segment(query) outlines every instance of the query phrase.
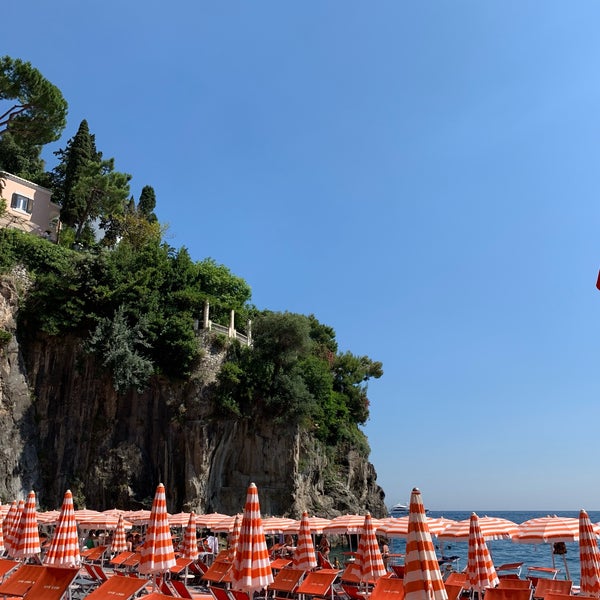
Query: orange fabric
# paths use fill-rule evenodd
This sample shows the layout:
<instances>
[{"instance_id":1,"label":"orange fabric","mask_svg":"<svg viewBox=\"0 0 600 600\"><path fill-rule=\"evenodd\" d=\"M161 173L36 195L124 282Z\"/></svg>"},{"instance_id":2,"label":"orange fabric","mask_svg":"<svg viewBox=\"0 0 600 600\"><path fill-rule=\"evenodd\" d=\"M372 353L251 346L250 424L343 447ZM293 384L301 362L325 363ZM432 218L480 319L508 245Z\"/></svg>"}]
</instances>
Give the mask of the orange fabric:
<instances>
[{"instance_id":1,"label":"orange fabric","mask_svg":"<svg viewBox=\"0 0 600 600\"><path fill-rule=\"evenodd\" d=\"M325 572L321 571L311 572L307 573L306 577L298 587L296 591L297 594L308 594L306 595L325 597L330 593L331 587L337 576L337 572Z\"/></svg>"},{"instance_id":2,"label":"orange fabric","mask_svg":"<svg viewBox=\"0 0 600 600\"><path fill-rule=\"evenodd\" d=\"M115 575L96 589L86 596L86 600L110 600L121 599L125 600L130 598L148 584L148 580L139 578L127 577Z\"/></svg>"},{"instance_id":3,"label":"orange fabric","mask_svg":"<svg viewBox=\"0 0 600 600\"><path fill-rule=\"evenodd\" d=\"M115 565L115 566L122 565L124 561L130 558L135 555L135 553L130 551L126 551L120 553L114 557L110 560L110 564Z\"/></svg>"},{"instance_id":4,"label":"orange fabric","mask_svg":"<svg viewBox=\"0 0 600 600\"><path fill-rule=\"evenodd\" d=\"M397 578L391 578L383 577L378 580L370 595L369 600L403 600L405 596L405 591L403 581Z\"/></svg>"},{"instance_id":5,"label":"orange fabric","mask_svg":"<svg viewBox=\"0 0 600 600\"><path fill-rule=\"evenodd\" d=\"M298 585L300 580L304 574L304 570L289 568L282 568L275 577L273 583L269 585L269 589L284 592L288 592L290 593L294 591Z\"/></svg>"},{"instance_id":6,"label":"orange fabric","mask_svg":"<svg viewBox=\"0 0 600 600\"><path fill-rule=\"evenodd\" d=\"M73 502L71 491L67 490L64 495L63 501L58 519L57 525L54 531L50 545L43 559L43 564L65 567L79 567L81 563L77 525L75 518Z\"/></svg>"},{"instance_id":7,"label":"orange fabric","mask_svg":"<svg viewBox=\"0 0 600 600\"><path fill-rule=\"evenodd\" d=\"M512 589L490 588L485 591L486 600L531 600L531 590L523 589Z\"/></svg>"},{"instance_id":8,"label":"orange fabric","mask_svg":"<svg viewBox=\"0 0 600 600\"><path fill-rule=\"evenodd\" d=\"M481 594L486 588L498 586L499 580L495 568L480 525L478 516L473 512L470 518L470 525L468 543L467 582L470 589L476 591Z\"/></svg>"},{"instance_id":9,"label":"orange fabric","mask_svg":"<svg viewBox=\"0 0 600 600\"><path fill-rule=\"evenodd\" d=\"M4 577L8 573L21 564L20 562L8 559L0 559L0 579Z\"/></svg>"},{"instance_id":10,"label":"orange fabric","mask_svg":"<svg viewBox=\"0 0 600 600\"><path fill-rule=\"evenodd\" d=\"M463 586L458 584L453 585L451 584L445 584L445 588L448 595L448 600L456 600L459 596L463 589Z\"/></svg>"},{"instance_id":11,"label":"orange fabric","mask_svg":"<svg viewBox=\"0 0 600 600\"><path fill-rule=\"evenodd\" d=\"M511 578L502 578L499 582L498 587L502 589L531 589L531 582L528 580L517 579Z\"/></svg>"},{"instance_id":12,"label":"orange fabric","mask_svg":"<svg viewBox=\"0 0 600 600\"><path fill-rule=\"evenodd\" d=\"M182 555L192 561L198 560L199 556L197 537L197 529L195 512L191 511L188 522L184 532L183 548Z\"/></svg>"},{"instance_id":13,"label":"orange fabric","mask_svg":"<svg viewBox=\"0 0 600 600\"><path fill-rule=\"evenodd\" d=\"M222 561L215 561L207 570L202 577L203 580L209 581L217 583L223 581L226 576L230 571L232 567L231 563L226 562Z\"/></svg>"},{"instance_id":14,"label":"orange fabric","mask_svg":"<svg viewBox=\"0 0 600 600\"><path fill-rule=\"evenodd\" d=\"M288 559L281 558L277 558L271 562L271 568L275 570L279 570L284 568L287 567L292 564L292 560Z\"/></svg>"},{"instance_id":15,"label":"orange fabric","mask_svg":"<svg viewBox=\"0 0 600 600\"><path fill-rule=\"evenodd\" d=\"M358 565L354 562L347 564L345 569L342 573L340 579L342 581L354 583L359 583L361 578L360 569Z\"/></svg>"},{"instance_id":16,"label":"orange fabric","mask_svg":"<svg viewBox=\"0 0 600 600\"><path fill-rule=\"evenodd\" d=\"M296 549L293 556L293 564L296 569L311 570L317 566L317 560L308 518L308 513L304 512L302 516L298 536Z\"/></svg>"},{"instance_id":17,"label":"orange fabric","mask_svg":"<svg viewBox=\"0 0 600 600\"><path fill-rule=\"evenodd\" d=\"M40 576L27 593L27 597L37 600L60 600L79 572L79 568L51 567L42 567L42 571Z\"/></svg>"},{"instance_id":18,"label":"orange fabric","mask_svg":"<svg viewBox=\"0 0 600 600\"><path fill-rule=\"evenodd\" d=\"M365 582L372 581L386 574L387 570L383 562L372 521L371 515L367 514L364 519L364 523L360 538L358 549L356 556L356 563L360 569L360 581Z\"/></svg>"},{"instance_id":19,"label":"orange fabric","mask_svg":"<svg viewBox=\"0 0 600 600\"><path fill-rule=\"evenodd\" d=\"M13 556L16 558L28 558L39 554L41 550L38 528L37 518L36 499L35 492L31 491L28 495L19 523L15 531L14 543L12 547L13 549Z\"/></svg>"},{"instance_id":20,"label":"orange fabric","mask_svg":"<svg viewBox=\"0 0 600 600\"><path fill-rule=\"evenodd\" d=\"M25 564L19 568L5 579L0 585L0 594L19 596L24 596L27 592L41 576L44 569L44 567L37 565L29 565Z\"/></svg>"},{"instance_id":21,"label":"orange fabric","mask_svg":"<svg viewBox=\"0 0 600 600\"><path fill-rule=\"evenodd\" d=\"M572 589L572 581L568 580L558 580L543 578L539 578L533 596L536 598L545 598L546 594L553 592L553 593L570 594Z\"/></svg>"}]
</instances>

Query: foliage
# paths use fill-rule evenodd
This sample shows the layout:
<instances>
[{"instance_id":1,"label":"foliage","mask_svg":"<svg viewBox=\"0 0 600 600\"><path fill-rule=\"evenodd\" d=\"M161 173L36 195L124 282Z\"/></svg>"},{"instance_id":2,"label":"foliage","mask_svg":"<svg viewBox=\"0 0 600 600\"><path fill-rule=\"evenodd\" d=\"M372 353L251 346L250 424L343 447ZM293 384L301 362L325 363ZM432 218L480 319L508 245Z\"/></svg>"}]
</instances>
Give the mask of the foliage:
<instances>
[{"instance_id":1,"label":"foliage","mask_svg":"<svg viewBox=\"0 0 600 600\"><path fill-rule=\"evenodd\" d=\"M12 334L10 332L3 329L0 329L0 349L6 346L10 342L12 338Z\"/></svg>"},{"instance_id":2,"label":"foliage","mask_svg":"<svg viewBox=\"0 0 600 600\"><path fill-rule=\"evenodd\" d=\"M4 56L0 58L0 101L8 101L10 106L0 117L0 135L8 131L18 143L26 141L40 146L58 139L66 124L67 104L59 89L43 77L41 73L28 62Z\"/></svg>"},{"instance_id":3,"label":"foliage","mask_svg":"<svg viewBox=\"0 0 600 600\"><path fill-rule=\"evenodd\" d=\"M40 158L41 146L23 141L18 144L13 135L6 131L0 138L0 171L4 171L23 178L43 185L47 184L44 172L44 161Z\"/></svg>"},{"instance_id":4,"label":"foliage","mask_svg":"<svg viewBox=\"0 0 600 600\"><path fill-rule=\"evenodd\" d=\"M154 212L153 212L156 206L156 195L154 190L151 186L147 185L142 188L137 208L137 212L149 222L157 222L157 218Z\"/></svg>"},{"instance_id":5,"label":"foliage","mask_svg":"<svg viewBox=\"0 0 600 600\"><path fill-rule=\"evenodd\" d=\"M262 414L267 414L276 421L294 423L312 430L318 439L330 446L345 444L368 453L368 446L358 426L368 420L367 380L382 376L381 363L372 361L367 357L356 357L349 353L338 354L334 329L321 324L315 317L288 313L264 312L255 316L252 349L231 345L226 362L219 373L217 395L220 408L223 412L246 418L257 418Z\"/></svg>"},{"instance_id":6,"label":"foliage","mask_svg":"<svg viewBox=\"0 0 600 600\"><path fill-rule=\"evenodd\" d=\"M100 320L95 330L89 339L87 345L87 350L101 357L101 364L110 371L116 392L123 392L132 387L142 392L153 371L153 363L144 354L144 349L148 348L149 344L146 340L146 322L142 316L136 323L130 323L127 318L125 307L120 306L115 312L112 318L104 318Z\"/></svg>"}]
</instances>

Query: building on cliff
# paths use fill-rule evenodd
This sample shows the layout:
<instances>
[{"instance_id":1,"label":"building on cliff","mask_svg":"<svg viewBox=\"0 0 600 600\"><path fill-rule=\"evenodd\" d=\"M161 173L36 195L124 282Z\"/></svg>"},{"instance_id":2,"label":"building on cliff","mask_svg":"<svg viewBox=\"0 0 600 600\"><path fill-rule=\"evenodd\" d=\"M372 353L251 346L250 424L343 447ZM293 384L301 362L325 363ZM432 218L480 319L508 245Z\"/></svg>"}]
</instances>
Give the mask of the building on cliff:
<instances>
[{"instance_id":1,"label":"building on cliff","mask_svg":"<svg viewBox=\"0 0 600 600\"><path fill-rule=\"evenodd\" d=\"M56 241L60 210L58 206L51 201L52 191L27 180L6 172L0 172L0 197L6 201L6 210L0 217L0 227L16 228L29 233L33 233L47 238Z\"/></svg>"}]
</instances>

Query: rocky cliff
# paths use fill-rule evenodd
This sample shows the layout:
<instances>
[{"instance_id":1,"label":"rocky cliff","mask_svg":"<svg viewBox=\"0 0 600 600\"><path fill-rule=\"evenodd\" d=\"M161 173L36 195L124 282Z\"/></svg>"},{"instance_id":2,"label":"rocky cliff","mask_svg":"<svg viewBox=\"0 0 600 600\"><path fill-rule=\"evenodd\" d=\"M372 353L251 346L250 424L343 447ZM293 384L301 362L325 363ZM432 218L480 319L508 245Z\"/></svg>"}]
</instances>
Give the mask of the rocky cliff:
<instances>
[{"instance_id":1,"label":"rocky cliff","mask_svg":"<svg viewBox=\"0 0 600 600\"><path fill-rule=\"evenodd\" d=\"M0 349L0 498L5 501L20 496L29 489L35 489L43 506L57 507L65 490L70 487L78 504L98 509L148 506L158 481L166 484L170 510L235 513L242 509L247 485L253 480L258 486L263 514L299 516L303 510L323 516L368 510L375 516L384 516L383 490L377 485L374 467L357 451L346 449L333 457L313 437L295 427L276 425L267 418L259 420L227 419L217 414L210 393L223 355L204 337L204 357L198 370L188 381L176 383L156 377L146 392L117 395L108 376L100 371L93 357L85 353L80 339L40 335L31 340L19 340L16 317L20 298L27 290L27 276L21 271L0 280L0 329L13 335Z\"/></svg>"}]
</instances>

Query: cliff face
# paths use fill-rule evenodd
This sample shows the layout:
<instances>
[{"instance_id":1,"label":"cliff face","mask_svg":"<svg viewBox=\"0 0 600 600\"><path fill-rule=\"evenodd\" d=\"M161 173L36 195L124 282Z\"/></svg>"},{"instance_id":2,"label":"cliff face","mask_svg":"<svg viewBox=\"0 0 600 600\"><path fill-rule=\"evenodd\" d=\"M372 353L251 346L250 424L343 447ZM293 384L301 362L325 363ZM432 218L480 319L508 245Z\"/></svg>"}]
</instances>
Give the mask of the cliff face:
<instances>
[{"instance_id":1,"label":"cliff face","mask_svg":"<svg viewBox=\"0 0 600 600\"><path fill-rule=\"evenodd\" d=\"M15 335L0 352L0 431L3 441L0 448L0 496L6 501L35 488L42 506L57 507L65 490L71 488L77 502L97 509L147 506L159 481L165 482L170 510L234 513L241 511L247 486L252 480L258 486L263 514L299 516L303 510L323 516L368 510L375 516L384 516L383 491L377 486L374 468L356 452L346 452L340 462L332 463L317 441L295 427L276 425L266 418L259 421L225 419L215 414L210 390L223 356L208 345L200 368L190 380L179 384L156 378L146 392L117 395L108 376L100 371L93 357L82 352L81 341L75 338L52 338L41 335L20 346ZM16 310L18 305L18 279L5 277L0 286L0 328L16 334Z\"/></svg>"}]
</instances>

